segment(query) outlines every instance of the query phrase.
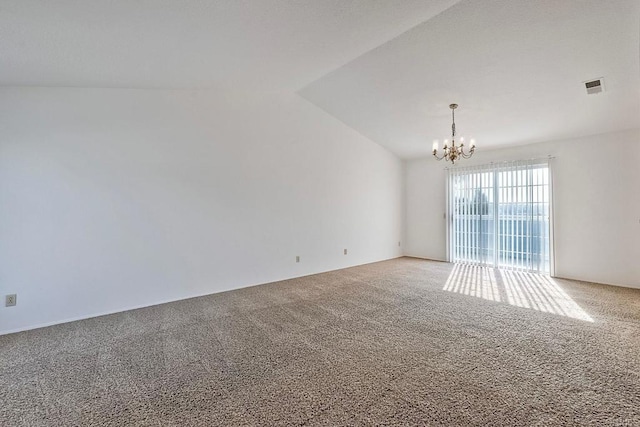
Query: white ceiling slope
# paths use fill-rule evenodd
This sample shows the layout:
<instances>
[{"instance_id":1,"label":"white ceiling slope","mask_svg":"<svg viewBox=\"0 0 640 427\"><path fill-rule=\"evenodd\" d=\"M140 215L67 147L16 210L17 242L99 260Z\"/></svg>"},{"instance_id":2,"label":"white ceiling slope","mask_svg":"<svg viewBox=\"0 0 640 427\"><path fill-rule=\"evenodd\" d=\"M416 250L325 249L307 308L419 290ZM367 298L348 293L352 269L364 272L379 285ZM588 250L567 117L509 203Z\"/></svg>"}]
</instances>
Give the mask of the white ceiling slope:
<instances>
[{"instance_id":1,"label":"white ceiling slope","mask_svg":"<svg viewBox=\"0 0 640 427\"><path fill-rule=\"evenodd\" d=\"M404 158L428 155L434 139L450 137L451 114L447 104L460 103L456 116L458 135L477 138L479 149L574 137L640 127L640 0L471 0L462 2L321 78L298 93L363 134ZM596 77L605 77L606 93L587 96L582 82Z\"/></svg>"},{"instance_id":2,"label":"white ceiling slope","mask_svg":"<svg viewBox=\"0 0 640 427\"><path fill-rule=\"evenodd\" d=\"M157 88L221 88L243 90L297 90L332 70L445 10L459 0L125 0L0 0L0 86L59 86Z\"/></svg>"}]
</instances>

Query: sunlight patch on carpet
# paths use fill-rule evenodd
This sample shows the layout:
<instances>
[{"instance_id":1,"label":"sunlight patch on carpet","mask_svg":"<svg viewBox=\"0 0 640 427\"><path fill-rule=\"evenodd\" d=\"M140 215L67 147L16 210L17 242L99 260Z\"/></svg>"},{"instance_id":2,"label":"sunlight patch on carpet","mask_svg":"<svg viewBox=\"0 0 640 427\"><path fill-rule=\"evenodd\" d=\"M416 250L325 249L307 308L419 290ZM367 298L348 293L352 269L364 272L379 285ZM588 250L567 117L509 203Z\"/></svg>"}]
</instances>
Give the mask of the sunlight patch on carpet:
<instances>
[{"instance_id":1,"label":"sunlight patch on carpet","mask_svg":"<svg viewBox=\"0 0 640 427\"><path fill-rule=\"evenodd\" d=\"M471 265L455 264L453 269L445 285L444 290L482 298L492 301L501 301L500 293L498 287L494 269Z\"/></svg>"},{"instance_id":2,"label":"sunlight patch on carpet","mask_svg":"<svg viewBox=\"0 0 640 427\"><path fill-rule=\"evenodd\" d=\"M501 270L482 266L455 264L453 269L444 286L443 290L462 294L497 302L505 302L513 306L521 307L568 317L590 322L594 321L551 277L544 275L517 271Z\"/></svg>"}]
</instances>

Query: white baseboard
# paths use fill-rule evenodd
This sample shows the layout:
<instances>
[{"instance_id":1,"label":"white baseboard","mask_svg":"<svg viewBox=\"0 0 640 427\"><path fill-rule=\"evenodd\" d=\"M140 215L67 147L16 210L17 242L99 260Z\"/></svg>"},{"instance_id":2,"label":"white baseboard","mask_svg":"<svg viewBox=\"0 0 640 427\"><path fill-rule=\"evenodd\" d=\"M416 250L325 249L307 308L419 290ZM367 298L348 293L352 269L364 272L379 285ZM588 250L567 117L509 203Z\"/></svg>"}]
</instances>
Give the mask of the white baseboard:
<instances>
[{"instance_id":1,"label":"white baseboard","mask_svg":"<svg viewBox=\"0 0 640 427\"><path fill-rule=\"evenodd\" d=\"M206 296L255 286L259 286L286 280L295 279L354 267L401 258L402 254L393 257L375 261L367 262L360 264L351 265L344 267L311 273L302 275L283 278L271 282L250 284L227 288L218 291L194 294L180 298L161 300L145 304L130 306L108 311L89 314L81 316L48 322L12 329L0 331L0 336L37 329L82 320L114 314L179 301Z\"/></svg>"}]
</instances>

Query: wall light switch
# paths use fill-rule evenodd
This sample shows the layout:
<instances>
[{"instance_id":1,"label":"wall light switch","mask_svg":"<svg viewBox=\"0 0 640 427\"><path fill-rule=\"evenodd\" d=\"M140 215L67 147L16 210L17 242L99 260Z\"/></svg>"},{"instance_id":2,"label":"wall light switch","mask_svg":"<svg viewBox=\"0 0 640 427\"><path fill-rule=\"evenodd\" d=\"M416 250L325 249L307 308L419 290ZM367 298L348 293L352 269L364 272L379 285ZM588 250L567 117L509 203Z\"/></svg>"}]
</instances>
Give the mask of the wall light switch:
<instances>
[{"instance_id":1,"label":"wall light switch","mask_svg":"<svg viewBox=\"0 0 640 427\"><path fill-rule=\"evenodd\" d=\"M300 256L296 256L296 263L299 263L300 261Z\"/></svg>"},{"instance_id":2,"label":"wall light switch","mask_svg":"<svg viewBox=\"0 0 640 427\"><path fill-rule=\"evenodd\" d=\"M344 255L347 255L347 249L344 249Z\"/></svg>"}]
</instances>

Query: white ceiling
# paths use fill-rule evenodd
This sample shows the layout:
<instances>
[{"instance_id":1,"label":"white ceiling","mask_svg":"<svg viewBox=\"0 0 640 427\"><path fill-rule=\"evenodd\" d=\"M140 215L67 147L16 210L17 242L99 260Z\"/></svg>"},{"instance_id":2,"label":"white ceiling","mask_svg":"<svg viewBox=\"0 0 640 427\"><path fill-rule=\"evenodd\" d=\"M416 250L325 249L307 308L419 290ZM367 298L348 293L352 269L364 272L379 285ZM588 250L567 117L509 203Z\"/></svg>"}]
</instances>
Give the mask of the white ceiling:
<instances>
[{"instance_id":1,"label":"white ceiling","mask_svg":"<svg viewBox=\"0 0 640 427\"><path fill-rule=\"evenodd\" d=\"M453 102L461 104L456 113L457 135L477 138L479 149L509 144L518 144L574 137L640 127L640 0L477 0L460 2L437 16L326 75L302 90L300 94L358 131L404 158L428 155L434 139L450 138L451 114L448 105ZM587 96L582 81L605 77L606 93Z\"/></svg>"},{"instance_id":2,"label":"white ceiling","mask_svg":"<svg viewBox=\"0 0 640 427\"><path fill-rule=\"evenodd\" d=\"M296 90L360 55L430 18L459 0L101 0L0 0L0 86L18 85L153 88L232 88L243 90Z\"/></svg>"},{"instance_id":3,"label":"white ceiling","mask_svg":"<svg viewBox=\"0 0 640 427\"><path fill-rule=\"evenodd\" d=\"M455 115L459 134L478 139L479 148L548 140L640 127L640 0L215 0L0 0L0 86L55 86L157 88L220 88L246 91L287 89L298 93L369 138L405 158L428 154L433 139L447 138L450 127L449 102L461 104ZM607 92L596 96L585 96L582 80L605 76Z\"/></svg>"}]
</instances>

